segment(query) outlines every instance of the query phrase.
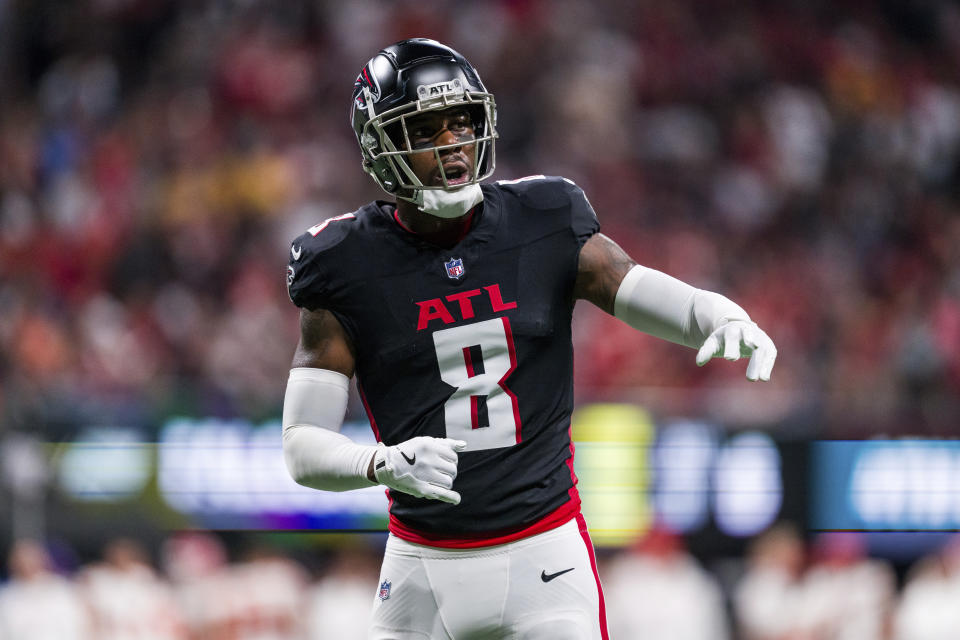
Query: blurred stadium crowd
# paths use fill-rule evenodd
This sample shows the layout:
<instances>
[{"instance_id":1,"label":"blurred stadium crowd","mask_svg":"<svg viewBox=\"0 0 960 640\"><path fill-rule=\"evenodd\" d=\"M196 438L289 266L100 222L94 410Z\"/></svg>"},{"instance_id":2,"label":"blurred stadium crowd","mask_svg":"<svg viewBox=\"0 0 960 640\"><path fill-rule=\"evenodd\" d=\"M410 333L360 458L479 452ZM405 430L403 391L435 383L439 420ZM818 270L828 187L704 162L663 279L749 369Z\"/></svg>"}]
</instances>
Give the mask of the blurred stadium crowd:
<instances>
[{"instance_id":1,"label":"blurred stadium crowd","mask_svg":"<svg viewBox=\"0 0 960 640\"><path fill-rule=\"evenodd\" d=\"M305 563L266 547L252 548L230 561L221 539L208 533L184 533L167 538L159 554L159 571L147 552L133 540L115 538L106 544L100 561L70 567L70 556L27 540L15 544L9 556L10 578L0 589L0 639L12 640L360 640L377 591L377 555L354 544L328 556L322 564ZM960 588L960 538L913 565L901 590L891 566L867 556L856 533L825 533L808 547L794 528L780 523L756 539L743 566L709 572L685 549L680 537L655 529L631 549L601 556L606 610L612 639L718 640L948 640L956 637L960 614L956 604Z\"/></svg>"},{"instance_id":2,"label":"blurred stadium crowd","mask_svg":"<svg viewBox=\"0 0 960 640\"><path fill-rule=\"evenodd\" d=\"M693 352L645 337L595 310L577 309L577 393L580 400L632 400L664 414L707 414L734 427L751 425L802 438L855 438L876 435L956 436L960 394L960 5L938 0L643 1L505 0L478 2L266 0L0 0L0 439L23 433L49 441L67 440L85 425L129 425L150 433L168 415L243 416L254 421L278 415L297 332L297 315L283 288L288 241L313 224L381 196L362 170L347 116L354 74L380 46L421 34L452 44L476 64L499 105L498 179L540 173L569 176L586 190L607 233L643 263L741 302L776 341L781 354L771 384L749 386L739 366L693 367ZM754 548L742 578L732 581L699 568L672 537L608 559L607 587L612 629L671 611L668 593L684 604L684 622L697 620L691 604L710 607L702 617L751 639L955 638L960 571L957 548L919 562L906 585L847 543L814 548L810 570L798 571L796 537L779 530ZM186 638L196 622L178 602L201 603L201 578L165 569L161 580L131 542L111 546L102 564L83 566L68 581L46 572L43 548L27 542L14 547L0 608L6 624L26 610L36 575L62 606L101 621L133 611L102 595L152 589L167 630L144 636L53 632L55 638ZM348 574L366 579L357 601L367 602L377 575L369 560L347 556L316 580L289 559L276 561L274 596L296 592L299 613L323 606L324 588L345 598L324 616L351 616ZM243 576L253 559L222 564L214 548L209 574L236 586L217 592L256 595ZM296 638L286 626L241 634L236 620L202 638ZM662 587L647 593L642 576L654 574ZM722 637L678 630L671 638ZM851 620L865 620L866 629L838 629ZM654 637L623 630L621 638Z\"/></svg>"},{"instance_id":3,"label":"blurred stadium crowd","mask_svg":"<svg viewBox=\"0 0 960 640\"><path fill-rule=\"evenodd\" d=\"M113 0L9 1L0 4L2 91L0 122L0 399L4 427L61 436L86 421L149 425L170 412L256 416L277 414L296 336L296 312L286 299L283 276L288 241L308 226L381 195L361 169L347 117L353 74L381 45L417 33L452 42L472 60L499 101L498 178L541 173L570 176L587 191L606 231L642 262L740 301L771 334L782 353L772 388L742 385L739 367L690 367L691 355L584 309L577 325L579 398L641 398L666 410L697 411L716 386L763 394L763 403L728 402L725 418L831 437L889 434L950 435L960 408L960 8L949 2L676 2L508 0L478 3Z\"/></svg>"}]
</instances>

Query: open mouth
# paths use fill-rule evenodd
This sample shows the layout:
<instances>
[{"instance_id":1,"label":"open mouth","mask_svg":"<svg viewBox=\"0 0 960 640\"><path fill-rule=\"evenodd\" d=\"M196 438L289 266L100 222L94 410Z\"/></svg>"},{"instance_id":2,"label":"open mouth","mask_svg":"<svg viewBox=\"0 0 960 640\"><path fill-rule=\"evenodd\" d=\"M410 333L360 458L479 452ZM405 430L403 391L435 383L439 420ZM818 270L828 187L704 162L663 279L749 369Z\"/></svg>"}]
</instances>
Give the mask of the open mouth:
<instances>
[{"instance_id":1,"label":"open mouth","mask_svg":"<svg viewBox=\"0 0 960 640\"><path fill-rule=\"evenodd\" d=\"M443 178L445 177L448 186L454 186L464 184L468 182L470 178L470 172L467 166L459 162L444 165L442 172L438 171L435 176L433 183L438 186L444 186Z\"/></svg>"}]
</instances>

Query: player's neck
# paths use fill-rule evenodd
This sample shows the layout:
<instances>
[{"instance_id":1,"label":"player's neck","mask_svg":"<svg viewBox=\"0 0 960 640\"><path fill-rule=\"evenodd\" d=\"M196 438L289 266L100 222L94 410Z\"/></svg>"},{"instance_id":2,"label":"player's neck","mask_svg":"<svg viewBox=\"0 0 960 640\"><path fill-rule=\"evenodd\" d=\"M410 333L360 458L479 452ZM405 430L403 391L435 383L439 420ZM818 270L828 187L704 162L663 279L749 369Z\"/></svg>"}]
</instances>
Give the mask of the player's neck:
<instances>
[{"instance_id":1,"label":"player's neck","mask_svg":"<svg viewBox=\"0 0 960 640\"><path fill-rule=\"evenodd\" d=\"M444 247L451 247L458 243L470 230L476 206L462 216L455 218L441 218L425 213L417 208L414 204L398 198L395 214L396 221L406 230L421 237L432 244Z\"/></svg>"}]
</instances>

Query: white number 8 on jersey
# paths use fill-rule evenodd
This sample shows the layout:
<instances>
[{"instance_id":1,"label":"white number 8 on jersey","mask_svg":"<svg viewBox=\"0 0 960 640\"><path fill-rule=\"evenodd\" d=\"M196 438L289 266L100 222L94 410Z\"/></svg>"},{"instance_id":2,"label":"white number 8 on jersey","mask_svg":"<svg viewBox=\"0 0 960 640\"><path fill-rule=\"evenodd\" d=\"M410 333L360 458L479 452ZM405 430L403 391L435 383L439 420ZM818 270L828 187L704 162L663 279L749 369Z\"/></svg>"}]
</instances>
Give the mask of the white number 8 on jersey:
<instances>
[{"instance_id":1,"label":"white number 8 on jersey","mask_svg":"<svg viewBox=\"0 0 960 640\"><path fill-rule=\"evenodd\" d=\"M445 404L446 437L467 441L466 451L508 447L520 442L520 422L517 398L506 386L506 380L517 367L515 350L508 317L501 317L472 324L435 331L433 335L441 379L456 389Z\"/></svg>"}]
</instances>

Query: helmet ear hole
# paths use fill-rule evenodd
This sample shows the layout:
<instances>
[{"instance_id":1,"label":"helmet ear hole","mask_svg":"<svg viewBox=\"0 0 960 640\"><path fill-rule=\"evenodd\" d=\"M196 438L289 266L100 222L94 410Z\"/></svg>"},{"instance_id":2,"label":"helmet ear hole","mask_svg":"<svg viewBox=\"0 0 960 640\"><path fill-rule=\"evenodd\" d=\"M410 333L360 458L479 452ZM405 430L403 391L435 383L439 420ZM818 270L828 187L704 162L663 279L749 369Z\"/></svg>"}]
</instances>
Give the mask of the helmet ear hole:
<instances>
[{"instance_id":1,"label":"helmet ear hole","mask_svg":"<svg viewBox=\"0 0 960 640\"><path fill-rule=\"evenodd\" d=\"M381 173L382 177L381 183L383 188L390 193L395 193L399 185L398 185L390 174L388 170L384 169Z\"/></svg>"}]
</instances>

